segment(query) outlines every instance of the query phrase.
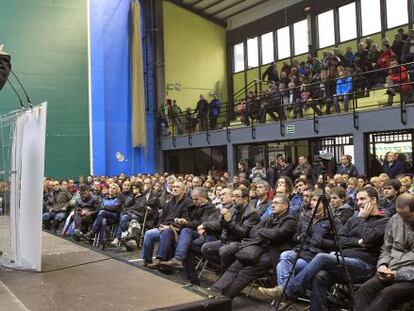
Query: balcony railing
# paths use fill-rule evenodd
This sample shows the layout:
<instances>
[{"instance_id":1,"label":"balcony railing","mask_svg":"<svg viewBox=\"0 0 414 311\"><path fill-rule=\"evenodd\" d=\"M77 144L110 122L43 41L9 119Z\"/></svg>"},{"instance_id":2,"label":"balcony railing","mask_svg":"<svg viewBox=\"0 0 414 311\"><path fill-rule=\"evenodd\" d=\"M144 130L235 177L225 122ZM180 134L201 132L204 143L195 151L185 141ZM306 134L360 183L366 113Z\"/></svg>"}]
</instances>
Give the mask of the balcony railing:
<instances>
[{"instance_id":1,"label":"balcony railing","mask_svg":"<svg viewBox=\"0 0 414 311\"><path fill-rule=\"evenodd\" d=\"M250 126L252 130L252 138L255 138L255 127L260 124L279 122L280 126L280 133L283 137L285 133L285 122L294 119L313 119L315 133L319 131L319 116L330 114L353 113L353 126L358 129L358 111L377 110L390 106L399 106L401 113L400 123L406 124L406 104L414 102L414 63L408 63L402 65L360 73L340 78L323 80L301 86L283 89L265 88L263 81L255 80L234 95L235 101L231 103L222 103L218 115L213 116L209 110L196 114L194 109L188 109L181 114L175 115L170 112L168 117L161 117L159 121L161 137L188 135L190 139L194 133L203 132L209 137L209 131L226 129L228 137L230 128ZM337 91L345 92L339 95Z\"/></svg>"}]
</instances>

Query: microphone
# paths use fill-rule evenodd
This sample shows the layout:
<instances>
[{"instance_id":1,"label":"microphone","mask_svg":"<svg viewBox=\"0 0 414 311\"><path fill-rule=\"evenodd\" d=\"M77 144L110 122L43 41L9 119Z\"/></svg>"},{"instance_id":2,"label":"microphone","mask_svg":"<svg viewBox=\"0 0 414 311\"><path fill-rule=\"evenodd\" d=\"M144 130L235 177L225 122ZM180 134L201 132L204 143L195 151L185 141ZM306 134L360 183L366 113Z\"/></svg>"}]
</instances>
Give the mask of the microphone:
<instances>
[{"instance_id":1,"label":"microphone","mask_svg":"<svg viewBox=\"0 0 414 311\"><path fill-rule=\"evenodd\" d=\"M26 108L25 107L20 96L15 88L10 81L11 80L7 80L7 81L18 98L21 106L22 108Z\"/></svg>"},{"instance_id":2,"label":"microphone","mask_svg":"<svg viewBox=\"0 0 414 311\"><path fill-rule=\"evenodd\" d=\"M10 70L10 71L15 78L18 82L22 89L26 97L29 107L32 108L32 104L28 95L23 85L17 76L13 71L14 70Z\"/></svg>"}]
</instances>

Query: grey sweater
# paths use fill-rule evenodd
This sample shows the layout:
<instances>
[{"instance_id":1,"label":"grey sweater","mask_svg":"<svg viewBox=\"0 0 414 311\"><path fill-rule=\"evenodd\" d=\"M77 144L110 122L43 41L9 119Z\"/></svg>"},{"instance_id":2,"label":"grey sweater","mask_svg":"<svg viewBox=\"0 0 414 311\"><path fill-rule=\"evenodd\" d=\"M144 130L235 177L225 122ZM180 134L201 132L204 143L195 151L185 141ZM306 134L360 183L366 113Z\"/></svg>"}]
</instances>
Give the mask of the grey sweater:
<instances>
[{"instance_id":1,"label":"grey sweater","mask_svg":"<svg viewBox=\"0 0 414 311\"><path fill-rule=\"evenodd\" d=\"M395 277L396 281L414 281L414 225L406 223L403 220L397 213L394 216L390 218L385 230L384 241L379 259L376 266L387 265L389 269L396 271Z\"/></svg>"}]
</instances>

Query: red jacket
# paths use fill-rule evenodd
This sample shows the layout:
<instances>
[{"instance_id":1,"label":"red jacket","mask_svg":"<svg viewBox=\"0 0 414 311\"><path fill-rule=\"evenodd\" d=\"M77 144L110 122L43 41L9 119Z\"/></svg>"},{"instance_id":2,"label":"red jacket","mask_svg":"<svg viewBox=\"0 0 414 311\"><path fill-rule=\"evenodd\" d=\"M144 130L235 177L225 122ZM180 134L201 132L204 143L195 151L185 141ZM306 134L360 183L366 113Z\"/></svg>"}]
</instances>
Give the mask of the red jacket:
<instances>
[{"instance_id":1,"label":"red jacket","mask_svg":"<svg viewBox=\"0 0 414 311\"><path fill-rule=\"evenodd\" d=\"M394 53L391 49L388 49L388 51L383 51L379 56L377 62L377 64L379 68L386 68L390 66L390 59L396 57Z\"/></svg>"},{"instance_id":2,"label":"red jacket","mask_svg":"<svg viewBox=\"0 0 414 311\"><path fill-rule=\"evenodd\" d=\"M401 91L404 93L408 92L410 88L409 80L408 79L407 70L405 66L402 66L398 67L394 67L389 69L387 78L391 80L395 83L397 84L401 84Z\"/></svg>"}]
</instances>

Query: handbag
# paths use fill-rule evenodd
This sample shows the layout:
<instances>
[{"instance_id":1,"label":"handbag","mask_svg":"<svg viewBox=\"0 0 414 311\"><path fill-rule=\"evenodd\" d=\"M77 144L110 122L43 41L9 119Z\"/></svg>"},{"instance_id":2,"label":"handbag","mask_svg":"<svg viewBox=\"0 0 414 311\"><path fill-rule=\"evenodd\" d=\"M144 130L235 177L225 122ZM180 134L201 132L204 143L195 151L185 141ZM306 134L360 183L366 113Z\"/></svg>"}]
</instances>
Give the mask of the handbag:
<instances>
[{"instance_id":1,"label":"handbag","mask_svg":"<svg viewBox=\"0 0 414 311\"><path fill-rule=\"evenodd\" d=\"M263 253L265 249L259 245L249 245L240 249L235 255L238 261L242 263L244 265L253 265L257 263L260 257Z\"/></svg>"}]
</instances>

